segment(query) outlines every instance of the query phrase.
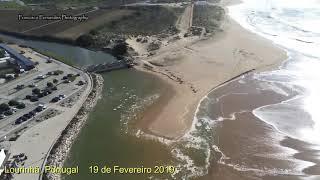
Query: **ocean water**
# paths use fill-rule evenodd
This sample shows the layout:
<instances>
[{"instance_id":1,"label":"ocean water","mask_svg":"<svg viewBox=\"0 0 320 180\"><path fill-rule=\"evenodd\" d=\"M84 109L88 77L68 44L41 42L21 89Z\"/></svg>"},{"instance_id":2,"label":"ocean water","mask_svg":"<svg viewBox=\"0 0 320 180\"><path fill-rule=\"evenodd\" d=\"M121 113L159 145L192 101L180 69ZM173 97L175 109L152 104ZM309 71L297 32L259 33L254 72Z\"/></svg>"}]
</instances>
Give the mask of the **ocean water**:
<instances>
[{"instance_id":1,"label":"ocean water","mask_svg":"<svg viewBox=\"0 0 320 180\"><path fill-rule=\"evenodd\" d=\"M286 50L289 58L277 70L246 75L212 91L201 102L195 115L193 124L189 132L177 141L171 141L149 135L138 129L132 131L132 127L128 126L132 120L132 115L126 116L123 110L129 108L125 104L114 107L116 115L111 124L103 122L108 128L99 125L110 109L108 105L97 106L97 112L92 114L91 123L109 131L106 136L102 134L103 130L89 124L83 131L73 149L67 165L82 164L83 168L89 165L88 161L94 162L125 165L129 167L142 165L146 167L155 164L174 165L177 169L176 173L165 176L96 176L86 175L74 177L66 177L66 179L92 178L97 179L147 179L202 179L235 180L268 179L272 180L319 179L320 150L319 135L319 94L320 82L319 45L319 27L313 24L319 24L319 4L315 1L304 2L296 1L258 1L248 0L242 4L229 7L231 17L247 29L273 41L278 46ZM91 137L98 137L93 132L100 133L100 136L107 140L106 144L93 143ZM147 97L141 97L141 102L157 99L160 95L152 94ZM81 157L90 152L95 152L95 159ZM116 97L123 98L123 94L119 90ZM139 92L143 86L133 86ZM113 139L112 146L107 150L108 145ZM119 126L117 133L111 130ZM119 99L114 99L111 103L119 101ZM102 106L107 108L103 113ZM123 82L129 82L126 77ZM119 77L111 75L114 79ZM109 99L108 95L103 99ZM154 91L149 87L150 92Z\"/></svg>"},{"instance_id":2,"label":"ocean water","mask_svg":"<svg viewBox=\"0 0 320 180\"><path fill-rule=\"evenodd\" d=\"M130 125L143 109L161 97L161 84L157 84L155 79L143 73L135 71L119 71L103 75L105 80L105 87L103 97L90 115L87 125L83 129L73 147L66 165L79 165L82 171L78 176L67 176L63 179L180 179L247 180L255 179L274 180L285 180L306 179L319 180L320 148L320 39L320 0L245 0L243 4L236 5L229 8L230 16L241 25L251 31L271 40L276 45L286 50L289 58L276 70L252 74L244 76L216 89L203 98L199 105L190 131L177 141L166 140L146 134ZM147 167L157 165L174 165L177 169L176 173L172 174L148 176L108 176L100 174L94 175L87 172L90 165L118 165L128 167ZM46 48L61 55L69 57L82 65L112 60L109 55L94 52L58 44L28 41L26 44L42 49Z\"/></svg>"},{"instance_id":3,"label":"ocean water","mask_svg":"<svg viewBox=\"0 0 320 180\"><path fill-rule=\"evenodd\" d=\"M254 79L266 82L276 82L292 89L297 88L303 89L298 95L279 104L269 105L257 109L253 112L262 119L268 122L278 117L281 118L273 109L279 109L279 106L287 107L294 103L294 109L298 109L308 114L310 121L307 126L296 128L289 128L281 131L301 140L319 143L316 137L320 136L320 115L317 109L320 103L320 75L319 71L320 67L320 2L316 0L308 0L304 1L294 0L267 0L261 1L247 0L242 4L230 7L230 15L235 19L243 26L271 40L277 45L287 50L289 58L285 64L277 70L270 72L259 73L254 75ZM295 129L295 133L287 132L293 129ZM276 114L275 117L270 117L270 114Z\"/></svg>"},{"instance_id":4,"label":"ocean water","mask_svg":"<svg viewBox=\"0 0 320 180\"><path fill-rule=\"evenodd\" d=\"M319 110L320 102L320 1L314 0L244 0L243 3L229 7L229 15L242 26L251 31L270 40L277 46L287 51L288 59L276 70L246 75L212 91L203 99L198 108L192 129L181 141L202 153L204 159L197 170L201 179L270 179L274 180L281 179L320 179L320 114ZM189 163L189 167L195 167L194 157L184 154Z\"/></svg>"}]
</instances>

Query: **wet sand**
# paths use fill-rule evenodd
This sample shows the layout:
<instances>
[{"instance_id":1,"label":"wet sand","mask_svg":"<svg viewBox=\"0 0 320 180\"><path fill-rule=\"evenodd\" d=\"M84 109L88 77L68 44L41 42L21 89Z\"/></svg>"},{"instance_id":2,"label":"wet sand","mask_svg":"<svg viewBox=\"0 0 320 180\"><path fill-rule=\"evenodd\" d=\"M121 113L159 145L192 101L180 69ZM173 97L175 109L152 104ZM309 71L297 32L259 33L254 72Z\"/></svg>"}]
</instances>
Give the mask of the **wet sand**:
<instances>
[{"instance_id":1,"label":"wet sand","mask_svg":"<svg viewBox=\"0 0 320 180\"><path fill-rule=\"evenodd\" d=\"M214 138L212 145L213 152L208 175L198 179L241 180L253 180L257 179L272 180L289 180L301 179L315 175L319 175L319 151L313 149L311 144L291 138L280 132L273 126L262 121L251 112L257 108L262 106L281 102L291 98L298 94L293 93L289 96L285 96L277 93L270 89L262 89L262 83L252 79L252 76L248 75L240 81L246 81L243 85L238 79L216 90L208 96L210 102L215 102L200 110L198 114L198 119L208 114L210 119L215 122L212 131ZM288 123L293 122L289 118ZM317 163L315 166L310 162ZM319 178L319 176L314 176L314 178Z\"/></svg>"},{"instance_id":2,"label":"wet sand","mask_svg":"<svg viewBox=\"0 0 320 180\"><path fill-rule=\"evenodd\" d=\"M197 119L193 118L199 101L213 88L248 70L262 71L277 68L287 57L284 51L273 45L273 43L247 31L228 17L222 27L224 31L217 34L210 39L198 41L194 41L186 39L182 40L177 43L162 49L153 57L141 58L142 64L141 69L157 75L173 87L172 97L168 96L157 106L152 107L144 118L148 127L147 131L158 136L185 141L184 134L188 138L190 126L199 133L204 120L209 121L209 126L204 128L213 138L209 142L209 166L207 175L197 179L238 180L254 180L258 179L273 180L319 179L319 151L310 144L290 137L281 131L296 125L297 129L310 126L310 117L299 109L289 108L275 115L287 115L287 121L281 121L276 118L270 122L264 121L255 116L253 110L269 104L276 104L292 98L298 95L298 91L285 87L274 89L273 83L256 81L250 73L244 79L240 78L216 89L201 104L197 113ZM279 89L285 89L286 93L278 92ZM230 5L231 2L225 1L223 5ZM191 126L193 119L196 124ZM195 120L202 119L201 123ZM292 134L298 133L293 130Z\"/></svg>"},{"instance_id":3,"label":"wet sand","mask_svg":"<svg viewBox=\"0 0 320 180\"><path fill-rule=\"evenodd\" d=\"M270 67L274 67L275 64L279 64L282 60L286 59L286 53L275 46L269 41L247 31L231 19L226 18L223 27L224 31L217 34L210 39L198 41L186 40L182 40L167 46L159 50L156 55L149 57L140 57L139 59L143 63L138 69L155 74L172 86L174 91L169 101L157 111L158 116L145 117L148 121L149 126L148 131L153 134L171 139L177 139L185 134L189 129L192 123L195 111L199 102L211 89L224 82L244 72L254 69L262 69ZM153 69L145 69L145 64ZM154 66L153 64L159 64L162 66Z\"/></svg>"}]
</instances>

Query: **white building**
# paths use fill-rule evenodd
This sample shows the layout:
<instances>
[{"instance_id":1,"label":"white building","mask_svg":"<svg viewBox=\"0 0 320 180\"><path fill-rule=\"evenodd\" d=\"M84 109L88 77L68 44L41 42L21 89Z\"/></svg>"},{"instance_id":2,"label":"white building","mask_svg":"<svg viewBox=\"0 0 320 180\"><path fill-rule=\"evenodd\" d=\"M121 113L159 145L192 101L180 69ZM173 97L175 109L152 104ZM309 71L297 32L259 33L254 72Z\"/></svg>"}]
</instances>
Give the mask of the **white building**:
<instances>
[{"instance_id":1,"label":"white building","mask_svg":"<svg viewBox=\"0 0 320 180\"><path fill-rule=\"evenodd\" d=\"M5 151L6 150L2 149L0 151L0 175L3 173L4 169L4 168L6 157Z\"/></svg>"},{"instance_id":2,"label":"white building","mask_svg":"<svg viewBox=\"0 0 320 180\"><path fill-rule=\"evenodd\" d=\"M10 61L12 61L12 60L9 53L7 51L3 51L5 52L4 57L0 58L0 68L4 68L8 66Z\"/></svg>"}]
</instances>

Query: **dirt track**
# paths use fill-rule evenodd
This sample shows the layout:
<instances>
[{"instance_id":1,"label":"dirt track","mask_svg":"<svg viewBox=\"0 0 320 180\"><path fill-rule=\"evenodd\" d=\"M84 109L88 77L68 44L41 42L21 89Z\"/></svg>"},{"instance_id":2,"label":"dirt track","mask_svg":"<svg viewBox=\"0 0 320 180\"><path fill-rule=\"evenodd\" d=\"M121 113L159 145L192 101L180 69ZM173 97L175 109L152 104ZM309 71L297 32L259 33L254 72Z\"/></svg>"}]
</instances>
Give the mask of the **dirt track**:
<instances>
[{"instance_id":1,"label":"dirt track","mask_svg":"<svg viewBox=\"0 0 320 180\"><path fill-rule=\"evenodd\" d=\"M191 4L187 7L185 9L184 13L182 15L178 20L176 25L179 30L180 30L181 34L183 34L187 32L192 25L193 13L193 9L194 5L193 3Z\"/></svg>"}]
</instances>

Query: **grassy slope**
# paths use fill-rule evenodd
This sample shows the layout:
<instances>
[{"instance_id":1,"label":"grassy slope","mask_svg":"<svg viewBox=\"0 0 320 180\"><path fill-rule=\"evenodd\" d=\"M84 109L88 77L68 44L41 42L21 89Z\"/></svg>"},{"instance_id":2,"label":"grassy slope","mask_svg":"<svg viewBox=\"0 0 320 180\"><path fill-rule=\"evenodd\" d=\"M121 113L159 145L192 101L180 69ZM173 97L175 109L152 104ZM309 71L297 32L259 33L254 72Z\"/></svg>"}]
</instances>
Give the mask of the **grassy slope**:
<instances>
[{"instance_id":1,"label":"grassy slope","mask_svg":"<svg viewBox=\"0 0 320 180\"><path fill-rule=\"evenodd\" d=\"M0 2L0 9L22 9L25 7L15 2Z\"/></svg>"},{"instance_id":2,"label":"grassy slope","mask_svg":"<svg viewBox=\"0 0 320 180\"><path fill-rule=\"evenodd\" d=\"M205 27L207 32L214 32L214 31L219 29L220 23L223 19L224 15L225 14L224 9L219 6L206 6L198 5L200 6L195 6L194 9L193 24L194 26Z\"/></svg>"},{"instance_id":3,"label":"grassy slope","mask_svg":"<svg viewBox=\"0 0 320 180\"><path fill-rule=\"evenodd\" d=\"M157 6L153 6L149 7L145 7L131 8L136 11L133 15L125 17L120 20L111 22L99 28L99 32L104 34L113 33L131 35L151 35L158 34L164 32L175 25L176 20L177 22L178 15L182 13L183 9L173 9L165 8Z\"/></svg>"}]
</instances>

